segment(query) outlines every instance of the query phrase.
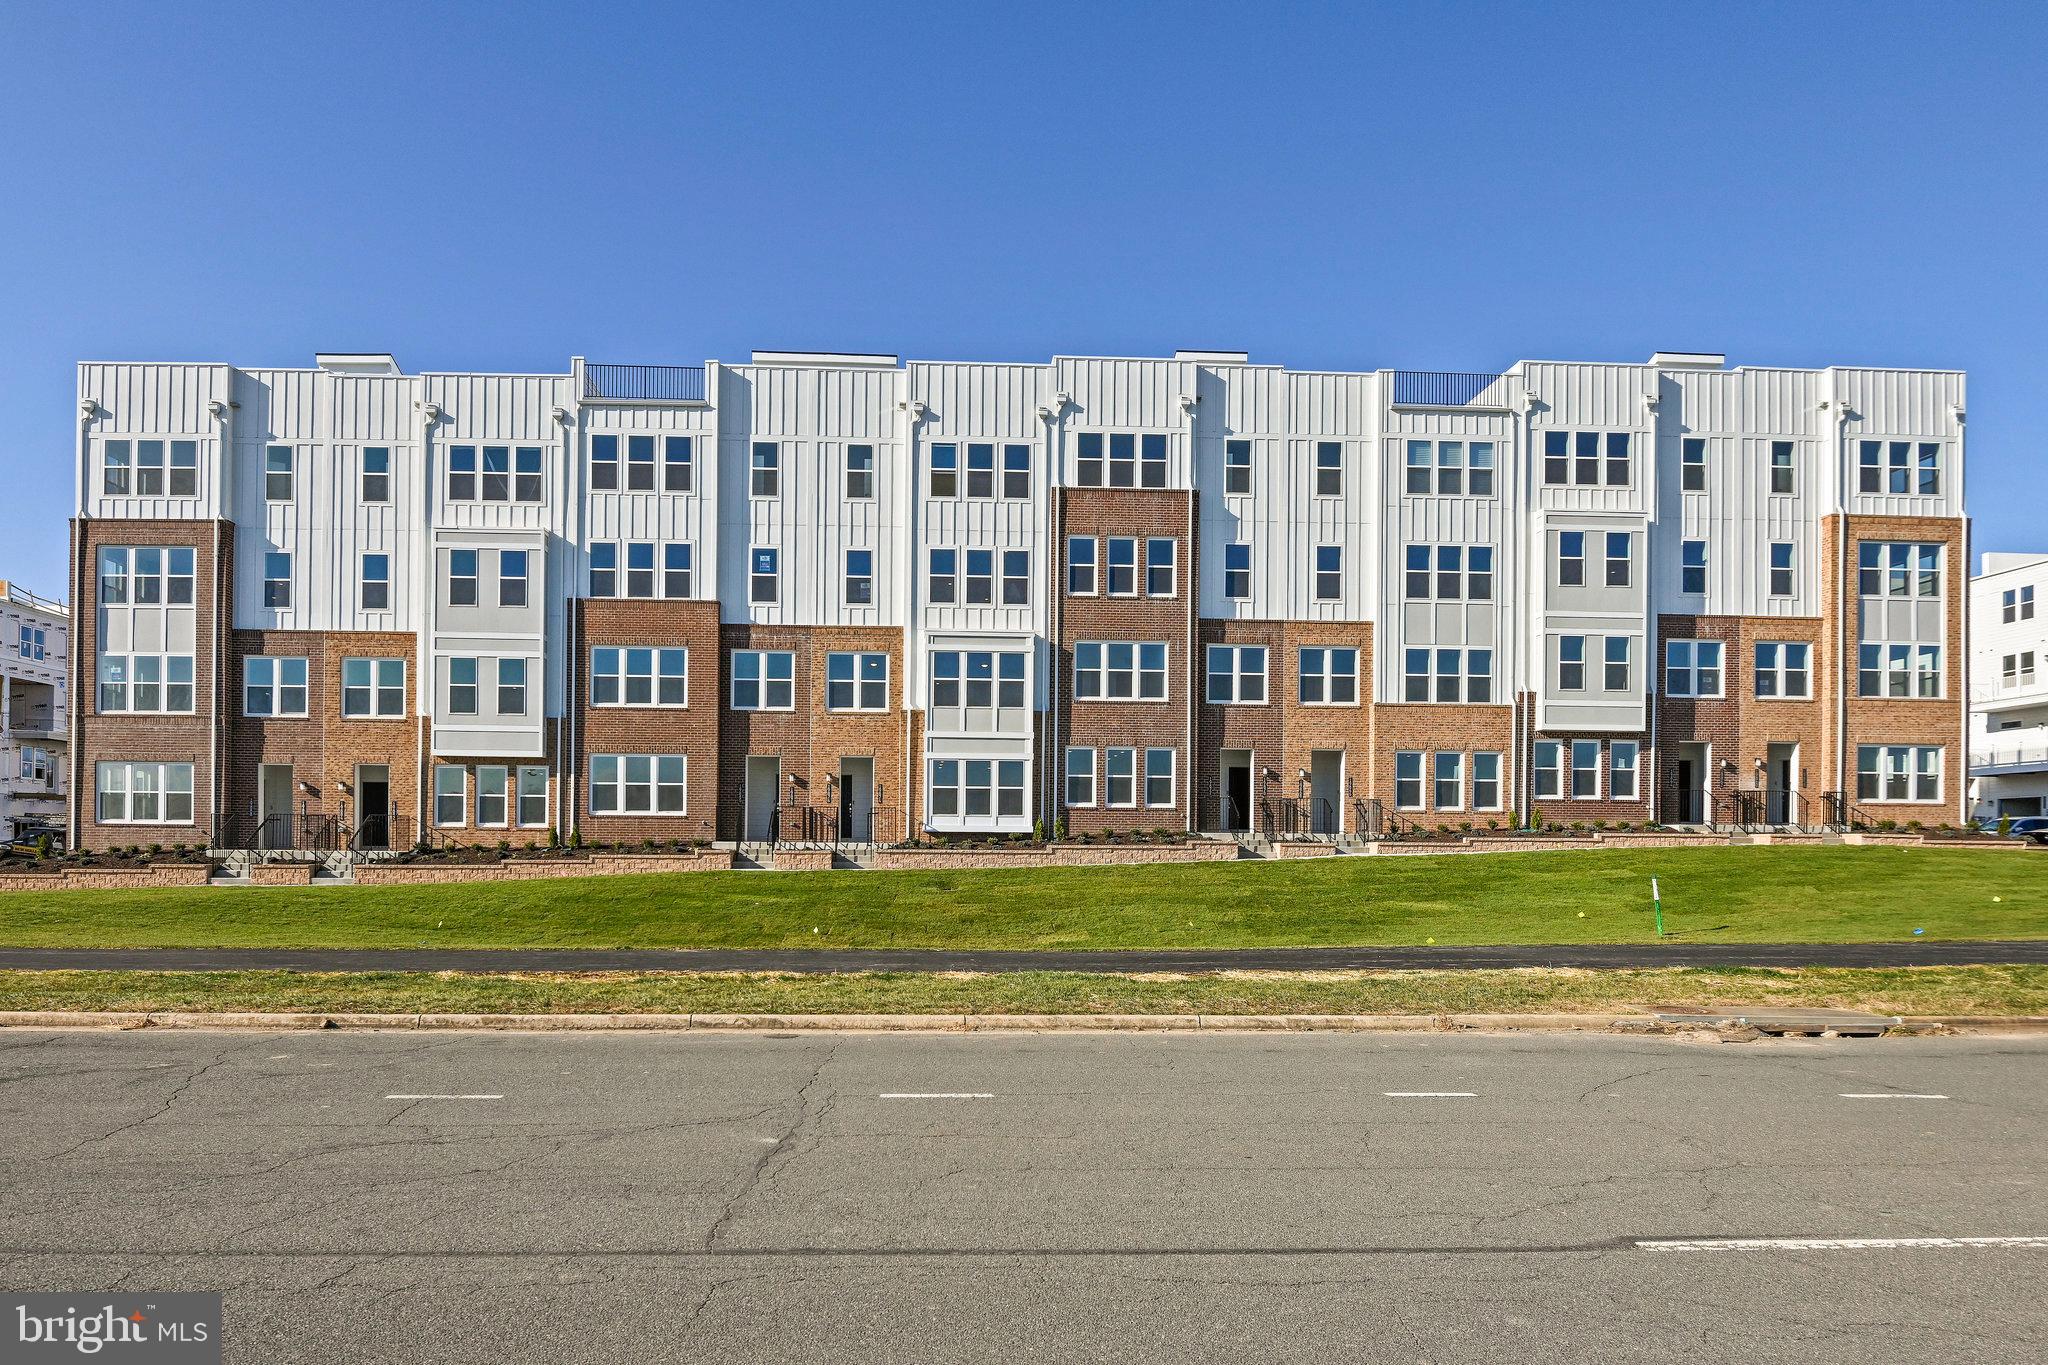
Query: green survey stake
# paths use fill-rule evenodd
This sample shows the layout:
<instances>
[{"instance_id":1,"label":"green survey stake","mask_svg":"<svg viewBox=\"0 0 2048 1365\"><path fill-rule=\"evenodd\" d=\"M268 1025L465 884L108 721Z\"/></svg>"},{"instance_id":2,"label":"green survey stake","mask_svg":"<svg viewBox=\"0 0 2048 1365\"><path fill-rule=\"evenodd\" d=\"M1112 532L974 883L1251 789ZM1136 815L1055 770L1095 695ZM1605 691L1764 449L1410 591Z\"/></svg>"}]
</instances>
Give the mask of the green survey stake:
<instances>
[{"instance_id":1,"label":"green survey stake","mask_svg":"<svg viewBox=\"0 0 2048 1365\"><path fill-rule=\"evenodd\" d=\"M1664 936L1661 908L1661 897L1658 885L1658 879L1653 876L1652 884L1653 907L1655 914L1656 932L1660 938Z\"/></svg>"}]
</instances>

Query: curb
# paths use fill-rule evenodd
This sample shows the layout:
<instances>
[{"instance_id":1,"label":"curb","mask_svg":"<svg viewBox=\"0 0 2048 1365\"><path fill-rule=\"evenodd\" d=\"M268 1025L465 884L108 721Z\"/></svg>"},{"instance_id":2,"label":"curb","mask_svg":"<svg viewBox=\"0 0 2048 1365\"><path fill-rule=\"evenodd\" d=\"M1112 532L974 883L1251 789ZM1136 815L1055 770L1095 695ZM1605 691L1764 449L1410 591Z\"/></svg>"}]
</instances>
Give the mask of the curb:
<instances>
[{"instance_id":1,"label":"curb","mask_svg":"<svg viewBox=\"0 0 2048 1365\"><path fill-rule=\"evenodd\" d=\"M401 1014L272 1012L0 1011L0 1028L83 1029L449 1031L616 1032L730 1032L799 1031L955 1033L1030 1032L1236 1032L1561 1031L1667 1034L1703 1031L1690 1026L1666 1024L1644 1014L1175 1015L744 1014ZM2048 1032L2048 1016L1906 1016L1894 1031L1900 1034L1936 1034L1952 1032Z\"/></svg>"}]
</instances>

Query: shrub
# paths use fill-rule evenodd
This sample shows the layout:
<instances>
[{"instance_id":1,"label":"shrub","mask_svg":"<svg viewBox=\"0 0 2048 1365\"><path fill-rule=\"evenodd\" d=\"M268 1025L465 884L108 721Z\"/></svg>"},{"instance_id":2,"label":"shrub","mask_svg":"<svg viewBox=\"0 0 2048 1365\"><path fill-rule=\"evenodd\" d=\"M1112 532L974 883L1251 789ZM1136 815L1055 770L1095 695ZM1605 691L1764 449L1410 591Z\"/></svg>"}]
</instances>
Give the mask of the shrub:
<instances>
[{"instance_id":1,"label":"shrub","mask_svg":"<svg viewBox=\"0 0 2048 1365\"><path fill-rule=\"evenodd\" d=\"M1487 822L1487 829L1490 831L1497 831L1500 827L1500 821L1496 818L1490 818Z\"/></svg>"},{"instance_id":2,"label":"shrub","mask_svg":"<svg viewBox=\"0 0 2048 1365\"><path fill-rule=\"evenodd\" d=\"M51 836L47 834L42 834L35 840L35 856L39 859L47 859L51 857L52 843Z\"/></svg>"},{"instance_id":3,"label":"shrub","mask_svg":"<svg viewBox=\"0 0 2048 1365\"><path fill-rule=\"evenodd\" d=\"M2010 836L2012 820L2010 816L2002 814L1998 818L1997 831L1999 837L2005 838Z\"/></svg>"},{"instance_id":4,"label":"shrub","mask_svg":"<svg viewBox=\"0 0 2048 1365\"><path fill-rule=\"evenodd\" d=\"M1540 811L1537 807L1533 806L1528 810L1525 828L1534 831L1540 831L1544 827Z\"/></svg>"}]
</instances>

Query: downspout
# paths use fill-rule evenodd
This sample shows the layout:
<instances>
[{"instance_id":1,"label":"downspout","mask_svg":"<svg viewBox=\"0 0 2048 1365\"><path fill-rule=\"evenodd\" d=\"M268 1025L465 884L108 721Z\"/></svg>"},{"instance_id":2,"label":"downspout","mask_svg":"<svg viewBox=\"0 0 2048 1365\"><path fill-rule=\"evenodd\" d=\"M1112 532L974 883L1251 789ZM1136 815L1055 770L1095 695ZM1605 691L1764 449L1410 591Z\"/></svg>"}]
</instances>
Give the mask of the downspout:
<instances>
[{"instance_id":1,"label":"downspout","mask_svg":"<svg viewBox=\"0 0 2048 1365\"><path fill-rule=\"evenodd\" d=\"M1197 611L1200 528L1199 490L1195 487L1197 395L1183 394L1180 401L1187 418L1188 501L1189 527L1187 564L1178 586L1186 603L1184 693L1186 771L1181 776L1177 793L1185 804L1184 833L1194 834L1198 762L1196 752L1196 681Z\"/></svg>"},{"instance_id":2,"label":"downspout","mask_svg":"<svg viewBox=\"0 0 2048 1365\"><path fill-rule=\"evenodd\" d=\"M913 835L913 773L922 771L921 755L913 753L910 682L916 663L913 655L921 651L924 634L919 614L919 551L922 544L919 521L921 473L917 455L920 426L928 410L922 401L907 397L902 406L906 422L904 467L901 480L905 490L905 535L901 543L911 559L902 577L904 613L903 776L900 794L905 816L904 837L907 843Z\"/></svg>"},{"instance_id":3,"label":"downspout","mask_svg":"<svg viewBox=\"0 0 2048 1365\"><path fill-rule=\"evenodd\" d=\"M1950 566L1949 578L1957 587L1950 597L1959 616L1959 757L1955 794L1958 823L1967 825L1969 818L1969 754L1971 663L1969 593L1969 573L1972 561L1971 528L1966 512L1964 447L1965 443L1966 411L1959 401L1950 406L1956 429L1956 451L1954 474L1956 516L1960 524L1961 564Z\"/></svg>"},{"instance_id":4,"label":"downspout","mask_svg":"<svg viewBox=\"0 0 2048 1365\"><path fill-rule=\"evenodd\" d=\"M216 398L208 405L220 428L220 446L214 472L214 514L212 525L211 587L212 607L212 677L209 689L209 838L218 847L225 804L221 774L221 725L218 702L227 683L222 672L229 666L228 633L222 617L223 578L221 560L221 514L232 487L233 429L233 404ZM226 593L231 597L237 580L231 564L225 576Z\"/></svg>"},{"instance_id":5,"label":"downspout","mask_svg":"<svg viewBox=\"0 0 2048 1365\"><path fill-rule=\"evenodd\" d=\"M83 825L78 803L83 786L84 723L88 710L81 695L82 671L81 622L88 606L95 613L95 655L99 648L97 616L96 573L91 579L95 589L89 597L86 592L87 566L82 561L90 524L85 499L88 484L89 443L88 430L99 408L91 399L80 399L78 412L79 420L75 443L74 504L77 514L72 523L72 612L67 665L70 741L66 760L70 780L67 795L67 847L77 849Z\"/></svg>"},{"instance_id":6,"label":"downspout","mask_svg":"<svg viewBox=\"0 0 2048 1365\"><path fill-rule=\"evenodd\" d=\"M574 589L579 578L574 561L581 552L587 530L584 493L581 484L584 461L580 445L580 420L567 407L557 406L553 413L562 433L563 485L570 494L564 518L568 550L562 585L565 645L553 653L565 661L561 712L556 718L555 766L559 796L550 813L557 843L568 843L566 813L575 810L576 787L574 779L580 760L570 747L578 735L574 720L577 684L581 676L580 601ZM573 396L580 405L582 361L572 360ZM543 641L543 661L549 654Z\"/></svg>"},{"instance_id":7,"label":"downspout","mask_svg":"<svg viewBox=\"0 0 2048 1365\"><path fill-rule=\"evenodd\" d=\"M1534 477L1533 418L1539 399L1533 390L1525 389L1517 437L1520 449L1516 463L1516 495L1521 505L1509 522L1516 542L1514 562L1520 579L1514 599L1521 604L1525 617L1518 642L1517 679L1517 708L1520 718L1513 728L1512 754L1517 807L1526 825L1533 800L1533 749L1537 709L1540 704L1540 680L1548 666L1542 643L1547 638L1542 629L1543 612L1529 610L1536 601L1540 583L1546 581L1528 564L1533 542L1527 522L1533 509L1529 491ZM1531 686L1529 662L1533 656L1537 661L1538 683ZM1537 645L1531 649L1530 617L1536 627Z\"/></svg>"},{"instance_id":8,"label":"downspout","mask_svg":"<svg viewBox=\"0 0 2048 1365\"><path fill-rule=\"evenodd\" d=\"M437 566L433 561L435 512L432 443L433 429L444 414L437 404L426 402L421 404L419 538L415 557L423 561L415 575L414 597L417 608L415 658L416 742L415 818L417 838L423 843L428 836L429 765L428 716L434 701L437 684L431 665L437 597Z\"/></svg>"},{"instance_id":9,"label":"downspout","mask_svg":"<svg viewBox=\"0 0 2048 1365\"><path fill-rule=\"evenodd\" d=\"M1638 756L1636 782L1639 797L1645 778L1645 768L1651 776L1650 821L1659 824L1661 784L1660 713L1658 686L1661 636L1656 595L1657 560L1651 548L1661 482L1658 477L1658 454L1660 446L1658 415L1662 398L1660 374L1658 393L1646 396L1650 430L1649 447L1642 462L1641 483L1647 496L1644 503L1646 519L1643 552L1645 605L1645 649L1641 664L1648 721L1648 754ZM1612 799L1612 769L1610 756L1608 797Z\"/></svg>"},{"instance_id":10,"label":"downspout","mask_svg":"<svg viewBox=\"0 0 2048 1365\"><path fill-rule=\"evenodd\" d=\"M1848 804L1846 785L1847 703L1846 678L1850 663L1846 610L1846 584L1853 569L1847 562L1848 534L1848 509L1845 495L1848 466L1846 427L1848 412L1846 401L1832 400L1837 433L1837 458L1834 472L1837 531L1835 597L1836 665L1834 669L1834 706L1836 730L1834 741L1835 790L1844 807Z\"/></svg>"},{"instance_id":11,"label":"downspout","mask_svg":"<svg viewBox=\"0 0 2048 1365\"><path fill-rule=\"evenodd\" d=\"M1051 536L1048 558L1052 561L1053 575L1047 669L1048 720L1046 741L1048 774L1053 784L1053 801L1047 808L1053 812L1055 827L1064 823L1065 753L1061 730L1061 689L1065 681L1061 649L1064 639L1065 554L1066 548L1064 489L1064 427L1071 396L1067 391L1056 392L1049 410L1041 410L1048 424L1047 470Z\"/></svg>"}]
</instances>

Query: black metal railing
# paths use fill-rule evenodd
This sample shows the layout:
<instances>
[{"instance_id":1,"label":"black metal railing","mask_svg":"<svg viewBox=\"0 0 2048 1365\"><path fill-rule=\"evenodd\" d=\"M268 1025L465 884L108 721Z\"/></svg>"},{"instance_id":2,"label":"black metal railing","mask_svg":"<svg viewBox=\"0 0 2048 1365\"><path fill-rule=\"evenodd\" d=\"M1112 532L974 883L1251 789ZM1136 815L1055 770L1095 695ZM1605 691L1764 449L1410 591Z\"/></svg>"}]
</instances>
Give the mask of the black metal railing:
<instances>
[{"instance_id":1,"label":"black metal railing","mask_svg":"<svg viewBox=\"0 0 2048 1365\"><path fill-rule=\"evenodd\" d=\"M406 813L364 817L351 831L347 844L350 851L358 854L395 853L442 847L449 842L446 834Z\"/></svg>"},{"instance_id":2,"label":"black metal railing","mask_svg":"<svg viewBox=\"0 0 2048 1365\"><path fill-rule=\"evenodd\" d=\"M1387 816L1383 803L1377 799L1364 798L1353 801L1354 835L1361 840L1377 840L1387 836Z\"/></svg>"},{"instance_id":3,"label":"black metal railing","mask_svg":"<svg viewBox=\"0 0 2048 1365\"><path fill-rule=\"evenodd\" d=\"M1474 404L1490 388L1505 378L1498 373L1394 371L1392 404L1413 406L1460 407ZM1490 406L1506 406L1504 399Z\"/></svg>"},{"instance_id":4,"label":"black metal railing","mask_svg":"<svg viewBox=\"0 0 2048 1365\"><path fill-rule=\"evenodd\" d=\"M906 841L905 814L900 808L877 806L864 810L848 810L842 807L782 806L774 812L772 842L780 847L839 848L846 846L892 846Z\"/></svg>"},{"instance_id":5,"label":"black metal railing","mask_svg":"<svg viewBox=\"0 0 2048 1365\"><path fill-rule=\"evenodd\" d=\"M1829 791L1821 794L1822 820L1824 828L1836 831L1846 831L1870 829L1876 825L1876 821L1848 800L1845 793L1838 791Z\"/></svg>"},{"instance_id":6,"label":"black metal railing","mask_svg":"<svg viewBox=\"0 0 2048 1365\"><path fill-rule=\"evenodd\" d=\"M337 851L341 846L341 833L338 821L332 814L286 814L230 816L224 820L218 846L253 851L287 851L325 854Z\"/></svg>"},{"instance_id":7,"label":"black metal railing","mask_svg":"<svg viewBox=\"0 0 2048 1365\"><path fill-rule=\"evenodd\" d=\"M1260 802L1260 827L1264 838L1334 837L1340 832L1336 805L1324 798L1272 798Z\"/></svg>"},{"instance_id":8,"label":"black metal railing","mask_svg":"<svg viewBox=\"0 0 2048 1365\"><path fill-rule=\"evenodd\" d=\"M629 365L585 363L583 398L603 400L660 401L702 403L706 394L706 372L704 367Z\"/></svg>"}]
</instances>

